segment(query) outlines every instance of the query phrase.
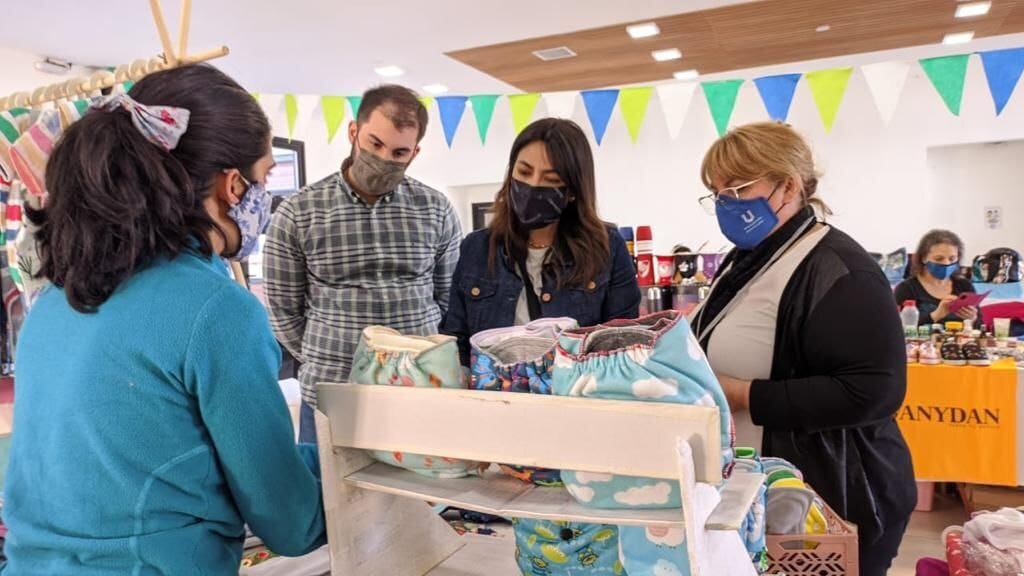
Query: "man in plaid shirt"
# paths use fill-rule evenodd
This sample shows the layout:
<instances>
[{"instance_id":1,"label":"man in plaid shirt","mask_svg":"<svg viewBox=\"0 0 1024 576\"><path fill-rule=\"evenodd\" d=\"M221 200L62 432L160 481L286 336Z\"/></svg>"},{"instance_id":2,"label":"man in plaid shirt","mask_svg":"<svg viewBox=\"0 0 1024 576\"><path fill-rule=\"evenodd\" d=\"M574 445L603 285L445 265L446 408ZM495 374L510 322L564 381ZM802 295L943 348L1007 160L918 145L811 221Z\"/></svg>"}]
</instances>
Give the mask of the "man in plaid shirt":
<instances>
[{"instance_id":1,"label":"man in plaid shirt","mask_svg":"<svg viewBox=\"0 0 1024 576\"><path fill-rule=\"evenodd\" d=\"M316 442L313 409L316 405L316 384L323 382L344 382L348 378L353 354L363 328L381 324L411 335L434 335L448 306L449 291L462 237L458 217L445 195L405 175L405 170L418 153L428 120L427 111L413 91L393 84L365 92L356 119L348 128L353 152L337 172L283 201L273 216L264 247L264 271L271 323L278 339L301 364L299 372L303 398L300 423L300 442Z\"/></svg>"}]
</instances>

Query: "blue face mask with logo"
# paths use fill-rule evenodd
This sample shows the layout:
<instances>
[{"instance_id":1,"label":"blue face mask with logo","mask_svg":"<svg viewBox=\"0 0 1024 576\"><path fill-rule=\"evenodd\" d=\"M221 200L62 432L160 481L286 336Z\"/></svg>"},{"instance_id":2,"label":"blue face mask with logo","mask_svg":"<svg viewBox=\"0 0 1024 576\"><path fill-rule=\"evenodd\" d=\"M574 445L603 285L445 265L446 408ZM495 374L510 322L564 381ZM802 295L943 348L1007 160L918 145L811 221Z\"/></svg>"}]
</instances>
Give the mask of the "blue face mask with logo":
<instances>
[{"instance_id":1,"label":"blue face mask with logo","mask_svg":"<svg viewBox=\"0 0 1024 576\"><path fill-rule=\"evenodd\" d=\"M715 203L716 214L722 234L740 250L750 250L756 247L768 237L779 222L776 212L772 210L769 200L777 190L777 186L767 198L762 197L744 200L728 194L719 194Z\"/></svg>"},{"instance_id":2,"label":"blue face mask with logo","mask_svg":"<svg viewBox=\"0 0 1024 576\"><path fill-rule=\"evenodd\" d=\"M926 262L925 266L931 276L941 281L948 280L959 268L959 263L955 262L947 265L940 264L933 262Z\"/></svg>"}]
</instances>

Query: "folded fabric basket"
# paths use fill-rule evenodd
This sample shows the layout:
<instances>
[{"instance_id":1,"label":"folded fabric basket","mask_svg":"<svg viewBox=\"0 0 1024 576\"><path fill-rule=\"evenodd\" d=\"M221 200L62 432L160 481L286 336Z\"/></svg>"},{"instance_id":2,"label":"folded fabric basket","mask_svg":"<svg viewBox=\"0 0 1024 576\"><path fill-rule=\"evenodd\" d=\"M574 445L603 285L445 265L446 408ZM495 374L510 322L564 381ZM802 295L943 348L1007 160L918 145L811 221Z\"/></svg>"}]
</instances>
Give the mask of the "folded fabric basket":
<instances>
[{"instance_id":1,"label":"folded fabric basket","mask_svg":"<svg viewBox=\"0 0 1024 576\"><path fill-rule=\"evenodd\" d=\"M459 361L457 342L453 337L438 335L426 337L406 336L395 330L379 326L365 328L354 355L350 381L359 384L439 388L467 388ZM369 451L376 460L432 477L443 478L458 478L466 476L478 467L477 463L440 456L431 456L399 452ZM389 422L380 422L373 425L388 426Z\"/></svg>"},{"instance_id":2,"label":"folded fabric basket","mask_svg":"<svg viewBox=\"0 0 1024 576\"><path fill-rule=\"evenodd\" d=\"M723 392L684 316L678 311L666 311L634 320L620 320L593 327L564 331L560 337L555 359L552 386L555 395L638 401L678 403L718 408L721 418L722 469L727 473L733 462L733 442L731 414ZM678 481L562 470L562 478L570 494L583 505L596 508L676 508L682 506ZM627 574L688 574L689 569L683 528L623 527L619 529L620 558ZM739 558L738 562L750 564L748 559Z\"/></svg>"},{"instance_id":3,"label":"folded fabric basket","mask_svg":"<svg viewBox=\"0 0 1024 576\"><path fill-rule=\"evenodd\" d=\"M472 389L539 394L551 394L551 375L558 335L564 330L578 327L576 321L570 318L538 319L526 325L482 331L471 337L471 385ZM499 464L501 471L523 481L545 486L562 486L558 470Z\"/></svg>"}]
</instances>

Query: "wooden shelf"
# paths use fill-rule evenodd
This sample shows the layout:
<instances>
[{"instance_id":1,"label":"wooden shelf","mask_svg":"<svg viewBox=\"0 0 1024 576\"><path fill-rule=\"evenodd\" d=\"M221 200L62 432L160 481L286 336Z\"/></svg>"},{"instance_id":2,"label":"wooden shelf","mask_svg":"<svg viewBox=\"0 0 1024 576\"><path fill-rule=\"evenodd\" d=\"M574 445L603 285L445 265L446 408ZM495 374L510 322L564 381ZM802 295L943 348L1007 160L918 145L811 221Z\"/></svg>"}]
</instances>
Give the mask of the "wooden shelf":
<instances>
[{"instance_id":1,"label":"wooden shelf","mask_svg":"<svg viewBox=\"0 0 1024 576\"><path fill-rule=\"evenodd\" d=\"M681 509L628 510L624 509L598 509L581 506L564 488L548 488L530 485L499 473L492 472L460 479L435 479L382 463L375 463L345 477L346 482L356 487L466 509L498 516L550 520L566 520L580 522L638 526L680 526L684 523ZM763 474L736 474L725 483L720 493L723 499L715 509L705 526L709 530L730 531L739 528L764 479Z\"/></svg>"}]
</instances>

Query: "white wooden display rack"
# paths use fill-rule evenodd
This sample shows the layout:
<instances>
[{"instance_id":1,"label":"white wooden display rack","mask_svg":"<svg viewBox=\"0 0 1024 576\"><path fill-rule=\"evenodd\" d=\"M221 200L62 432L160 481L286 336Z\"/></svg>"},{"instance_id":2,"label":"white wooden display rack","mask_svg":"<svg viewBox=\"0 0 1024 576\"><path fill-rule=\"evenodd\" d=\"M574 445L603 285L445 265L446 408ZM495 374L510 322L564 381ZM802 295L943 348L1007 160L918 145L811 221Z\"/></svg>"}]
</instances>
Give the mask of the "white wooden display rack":
<instances>
[{"instance_id":1,"label":"white wooden display rack","mask_svg":"<svg viewBox=\"0 0 1024 576\"><path fill-rule=\"evenodd\" d=\"M519 575L510 550L470 537L461 537L424 501L502 516L624 525L652 525L684 528L690 543L703 531L738 531L765 477L761 474L734 474L720 490L722 499L702 527L693 526L695 483L720 484L720 418L717 408L672 404L458 390L336 384L319 385L317 427L328 537L333 573L349 576L410 576L462 574ZM663 510L605 510L582 507L565 489L537 487L494 472L460 479L434 479L374 461L365 453L366 449L440 455L466 460L670 479L681 483L682 508ZM697 546L689 546L690 565L697 566Z\"/></svg>"}]
</instances>

